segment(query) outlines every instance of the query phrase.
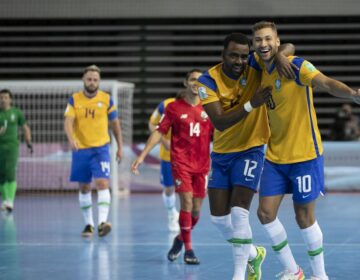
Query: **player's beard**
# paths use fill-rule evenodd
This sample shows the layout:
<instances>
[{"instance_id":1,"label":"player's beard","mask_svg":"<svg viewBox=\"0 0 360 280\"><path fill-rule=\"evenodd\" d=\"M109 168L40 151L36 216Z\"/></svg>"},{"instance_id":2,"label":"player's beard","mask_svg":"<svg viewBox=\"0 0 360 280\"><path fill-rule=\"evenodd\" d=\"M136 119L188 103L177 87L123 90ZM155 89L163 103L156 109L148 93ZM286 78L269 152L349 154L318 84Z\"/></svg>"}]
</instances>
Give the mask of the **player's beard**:
<instances>
[{"instance_id":1,"label":"player's beard","mask_svg":"<svg viewBox=\"0 0 360 280\"><path fill-rule=\"evenodd\" d=\"M85 92L86 90L87 95L92 96L94 96L97 92L99 87L91 86L86 86L84 83Z\"/></svg>"}]
</instances>

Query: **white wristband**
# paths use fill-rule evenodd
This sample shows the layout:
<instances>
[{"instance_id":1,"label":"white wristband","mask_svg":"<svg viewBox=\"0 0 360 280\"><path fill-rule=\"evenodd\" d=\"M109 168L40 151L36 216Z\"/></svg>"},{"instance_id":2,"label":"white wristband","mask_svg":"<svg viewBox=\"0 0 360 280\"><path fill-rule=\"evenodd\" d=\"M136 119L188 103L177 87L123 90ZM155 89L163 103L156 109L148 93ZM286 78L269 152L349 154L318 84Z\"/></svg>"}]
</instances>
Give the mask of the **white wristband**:
<instances>
[{"instance_id":1,"label":"white wristband","mask_svg":"<svg viewBox=\"0 0 360 280\"><path fill-rule=\"evenodd\" d=\"M245 111L249 113L253 110L253 108L250 102L251 101L249 101L245 103L244 106Z\"/></svg>"}]
</instances>

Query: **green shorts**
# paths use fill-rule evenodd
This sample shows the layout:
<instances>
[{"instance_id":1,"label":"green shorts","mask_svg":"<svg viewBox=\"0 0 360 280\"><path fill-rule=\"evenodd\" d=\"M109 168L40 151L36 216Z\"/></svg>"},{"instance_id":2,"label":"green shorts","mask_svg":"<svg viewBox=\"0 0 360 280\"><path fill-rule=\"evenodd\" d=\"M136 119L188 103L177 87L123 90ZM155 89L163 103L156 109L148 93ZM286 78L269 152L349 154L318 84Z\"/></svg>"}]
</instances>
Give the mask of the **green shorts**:
<instances>
[{"instance_id":1,"label":"green shorts","mask_svg":"<svg viewBox=\"0 0 360 280\"><path fill-rule=\"evenodd\" d=\"M16 169L18 160L19 152L19 146L17 145L8 145L0 147L0 183L0 184L4 184L6 182L11 182L16 180Z\"/></svg>"}]
</instances>

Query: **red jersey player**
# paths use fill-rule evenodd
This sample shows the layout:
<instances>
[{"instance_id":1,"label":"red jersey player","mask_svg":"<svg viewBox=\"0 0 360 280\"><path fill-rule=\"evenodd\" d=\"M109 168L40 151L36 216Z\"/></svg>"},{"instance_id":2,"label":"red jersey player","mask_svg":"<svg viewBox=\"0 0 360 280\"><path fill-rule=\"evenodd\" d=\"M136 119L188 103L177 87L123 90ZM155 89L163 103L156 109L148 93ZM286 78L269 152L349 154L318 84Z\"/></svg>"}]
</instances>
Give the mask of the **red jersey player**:
<instances>
[{"instance_id":1,"label":"red jersey player","mask_svg":"<svg viewBox=\"0 0 360 280\"><path fill-rule=\"evenodd\" d=\"M186 88L182 97L171 103L167 106L164 114L156 130L150 136L143 151L133 163L132 168L133 173L138 174L138 166L142 163L146 156L156 144L160 142L162 134L166 134L171 127L172 132L170 152L172 169L176 192L179 194L181 207L179 221L181 232L174 240L173 245L168 254L168 259L172 261L176 260L180 254L184 243L185 247L184 261L188 264L199 264L199 260L195 255L192 249L191 236L191 231L198 221L202 202L206 194L206 188L207 176L210 165L210 142L213 130L213 127L208 117L200 103L200 101L195 83L197 79L201 74L200 70L195 69L188 72L185 79L184 84Z\"/></svg>"}]
</instances>

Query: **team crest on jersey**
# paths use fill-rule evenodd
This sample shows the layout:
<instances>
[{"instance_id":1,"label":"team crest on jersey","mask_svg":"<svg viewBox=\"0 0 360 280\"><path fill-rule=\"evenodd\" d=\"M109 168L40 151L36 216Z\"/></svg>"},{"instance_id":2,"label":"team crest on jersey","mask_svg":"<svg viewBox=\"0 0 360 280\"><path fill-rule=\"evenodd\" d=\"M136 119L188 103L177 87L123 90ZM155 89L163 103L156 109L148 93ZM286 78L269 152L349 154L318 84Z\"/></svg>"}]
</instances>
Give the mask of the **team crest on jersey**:
<instances>
[{"instance_id":1,"label":"team crest on jersey","mask_svg":"<svg viewBox=\"0 0 360 280\"><path fill-rule=\"evenodd\" d=\"M13 114L11 114L10 119L13 123L15 120L15 115Z\"/></svg>"},{"instance_id":2,"label":"team crest on jersey","mask_svg":"<svg viewBox=\"0 0 360 280\"><path fill-rule=\"evenodd\" d=\"M181 180L177 178L176 180L175 178L175 187L179 187L181 185L182 181Z\"/></svg>"},{"instance_id":3,"label":"team crest on jersey","mask_svg":"<svg viewBox=\"0 0 360 280\"><path fill-rule=\"evenodd\" d=\"M200 115L203 120L206 121L208 118L208 116L206 112L204 111L202 111Z\"/></svg>"},{"instance_id":4,"label":"team crest on jersey","mask_svg":"<svg viewBox=\"0 0 360 280\"><path fill-rule=\"evenodd\" d=\"M240 84L243 86L246 86L247 82L247 81L246 77L244 77L240 80Z\"/></svg>"},{"instance_id":5,"label":"team crest on jersey","mask_svg":"<svg viewBox=\"0 0 360 280\"><path fill-rule=\"evenodd\" d=\"M204 87L198 87L198 92L200 99L204 99L208 97L206 90L206 88Z\"/></svg>"},{"instance_id":6,"label":"team crest on jersey","mask_svg":"<svg viewBox=\"0 0 360 280\"><path fill-rule=\"evenodd\" d=\"M180 119L186 119L188 116L188 114L181 114Z\"/></svg>"},{"instance_id":7,"label":"team crest on jersey","mask_svg":"<svg viewBox=\"0 0 360 280\"><path fill-rule=\"evenodd\" d=\"M304 63L304 66L311 72L317 71L316 70L316 69L314 65L307 61Z\"/></svg>"},{"instance_id":8,"label":"team crest on jersey","mask_svg":"<svg viewBox=\"0 0 360 280\"><path fill-rule=\"evenodd\" d=\"M100 109L102 106L103 106L101 102L98 102L97 105Z\"/></svg>"},{"instance_id":9,"label":"team crest on jersey","mask_svg":"<svg viewBox=\"0 0 360 280\"><path fill-rule=\"evenodd\" d=\"M281 86L281 80L280 79L276 79L275 82L275 88L278 92L280 90Z\"/></svg>"}]
</instances>

